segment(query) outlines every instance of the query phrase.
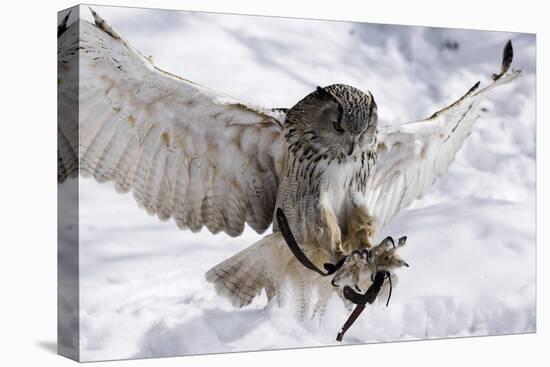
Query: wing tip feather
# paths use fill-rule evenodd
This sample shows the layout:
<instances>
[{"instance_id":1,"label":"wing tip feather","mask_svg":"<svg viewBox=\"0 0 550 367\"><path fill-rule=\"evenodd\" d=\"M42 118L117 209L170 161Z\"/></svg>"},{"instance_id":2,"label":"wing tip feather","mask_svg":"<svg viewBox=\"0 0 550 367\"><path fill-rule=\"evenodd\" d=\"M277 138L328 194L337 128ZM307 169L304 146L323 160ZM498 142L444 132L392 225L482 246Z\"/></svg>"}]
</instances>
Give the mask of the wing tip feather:
<instances>
[{"instance_id":1,"label":"wing tip feather","mask_svg":"<svg viewBox=\"0 0 550 367\"><path fill-rule=\"evenodd\" d=\"M492 79L495 81L501 78L508 71L513 60L514 53L513 51L513 47L511 39L509 39L505 45L503 49L502 57L501 68L500 72L497 74L492 74Z\"/></svg>"},{"instance_id":2,"label":"wing tip feather","mask_svg":"<svg viewBox=\"0 0 550 367\"><path fill-rule=\"evenodd\" d=\"M95 25L115 39L119 40L121 38L115 30L95 11L90 7L88 7L94 19Z\"/></svg>"},{"instance_id":3,"label":"wing tip feather","mask_svg":"<svg viewBox=\"0 0 550 367\"><path fill-rule=\"evenodd\" d=\"M57 36L59 37L66 31L68 27L67 26L68 20L72 12L72 9L70 9L65 16L61 22L58 26L58 31Z\"/></svg>"}]
</instances>

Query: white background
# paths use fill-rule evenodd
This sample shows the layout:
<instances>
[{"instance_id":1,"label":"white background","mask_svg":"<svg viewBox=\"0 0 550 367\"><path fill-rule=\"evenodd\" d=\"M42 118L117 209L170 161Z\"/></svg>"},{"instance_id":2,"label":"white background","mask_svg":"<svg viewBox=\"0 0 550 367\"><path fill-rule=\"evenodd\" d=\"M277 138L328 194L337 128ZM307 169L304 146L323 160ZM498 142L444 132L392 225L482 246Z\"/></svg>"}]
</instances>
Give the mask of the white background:
<instances>
[{"instance_id":1,"label":"white background","mask_svg":"<svg viewBox=\"0 0 550 367\"><path fill-rule=\"evenodd\" d=\"M52 1L47 5L14 2L4 9L2 23L2 52L4 98L2 108L10 113L2 118L2 166L4 170L2 188L9 207L2 206L5 215L2 245L2 282L0 359L3 365L37 364L66 365L73 363L55 355L56 319L56 170L55 162L56 74L56 11L75 4L67 1ZM542 7L527 1L509 4L502 2L485 3L464 0L459 6L433 2L412 2L367 4L342 1L312 7L287 1L266 4L236 0L226 3L211 0L207 3L187 1L118 1L111 4L229 12L362 21L532 32L538 33L538 148L538 243L538 333L533 335L462 339L331 348L191 357L116 363L120 365L197 365L240 364L323 363L412 363L457 365L487 363L503 365L534 364L542 357L544 340L548 344L548 330L542 310L544 301L542 267L544 261L543 210L544 196L540 189L545 186L542 145L545 135L542 108L544 89L541 80L544 75L544 42L548 34L545 30Z\"/></svg>"}]
</instances>

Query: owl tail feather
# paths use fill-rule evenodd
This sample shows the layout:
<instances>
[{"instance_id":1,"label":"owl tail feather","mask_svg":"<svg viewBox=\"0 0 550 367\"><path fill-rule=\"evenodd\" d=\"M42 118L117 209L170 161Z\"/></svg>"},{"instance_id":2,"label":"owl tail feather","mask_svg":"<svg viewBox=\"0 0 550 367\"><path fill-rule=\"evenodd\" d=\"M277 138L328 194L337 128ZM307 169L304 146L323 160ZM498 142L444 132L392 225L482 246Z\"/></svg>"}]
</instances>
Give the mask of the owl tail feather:
<instances>
[{"instance_id":1,"label":"owl tail feather","mask_svg":"<svg viewBox=\"0 0 550 367\"><path fill-rule=\"evenodd\" d=\"M207 281L214 284L215 289L217 293L228 298L234 306L239 308L249 305L255 297L259 295L262 289L266 288L266 293L269 301L278 294L279 284L277 278L277 274L281 274L276 268L280 254L280 249L284 242L280 233L276 232L265 237L254 244L215 266L206 272L205 276Z\"/></svg>"}]
</instances>

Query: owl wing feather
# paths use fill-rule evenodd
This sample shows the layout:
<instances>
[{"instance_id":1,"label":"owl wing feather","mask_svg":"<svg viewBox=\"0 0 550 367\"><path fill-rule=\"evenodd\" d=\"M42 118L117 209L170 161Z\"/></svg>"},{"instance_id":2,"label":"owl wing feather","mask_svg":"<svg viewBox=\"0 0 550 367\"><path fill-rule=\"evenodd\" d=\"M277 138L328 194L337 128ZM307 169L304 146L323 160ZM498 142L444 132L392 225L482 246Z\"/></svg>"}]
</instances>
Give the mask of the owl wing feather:
<instances>
[{"instance_id":1,"label":"owl wing feather","mask_svg":"<svg viewBox=\"0 0 550 367\"><path fill-rule=\"evenodd\" d=\"M508 42L504 49L501 72L492 76L493 82L479 90L479 81L462 97L447 107L438 111L425 120L380 128L375 171L369 179L366 193L362 199L369 213L373 217L377 232L393 219L400 211L425 194L438 178L446 172L479 116L479 104L491 90L498 86L508 83L520 76L520 70L508 71L513 55L511 42Z\"/></svg>"},{"instance_id":2,"label":"owl wing feather","mask_svg":"<svg viewBox=\"0 0 550 367\"><path fill-rule=\"evenodd\" d=\"M284 118L284 112L250 106L236 99L211 90L156 68L149 59L143 56L92 10L96 24L81 20L78 50L80 72L78 114L79 134L78 157L81 176L92 176L99 181L113 181L118 192L132 191L138 205L152 215L156 214L162 221L173 217L179 227L199 231L204 225L213 233L223 231L232 236L241 234L246 221L256 232L263 232L271 224L279 179L278 175L283 154L282 122Z\"/></svg>"},{"instance_id":3,"label":"owl wing feather","mask_svg":"<svg viewBox=\"0 0 550 367\"><path fill-rule=\"evenodd\" d=\"M78 27L74 23L72 27L67 27L67 21L72 11L68 11L63 17L60 16L61 21L58 27L58 116L57 137L58 143L57 147L58 163L58 182L61 183L70 177L77 177L78 173L78 108L76 108L78 101L78 81L79 77L78 68Z\"/></svg>"}]
</instances>

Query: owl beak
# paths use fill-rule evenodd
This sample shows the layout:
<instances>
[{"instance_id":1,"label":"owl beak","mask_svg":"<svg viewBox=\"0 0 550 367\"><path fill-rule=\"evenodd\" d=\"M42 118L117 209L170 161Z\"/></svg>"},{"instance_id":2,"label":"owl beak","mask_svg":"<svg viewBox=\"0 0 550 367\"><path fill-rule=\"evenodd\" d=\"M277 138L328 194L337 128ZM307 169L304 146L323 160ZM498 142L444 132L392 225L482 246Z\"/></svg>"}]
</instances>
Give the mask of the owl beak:
<instances>
[{"instance_id":1,"label":"owl beak","mask_svg":"<svg viewBox=\"0 0 550 367\"><path fill-rule=\"evenodd\" d=\"M355 141L352 141L349 148L348 153L347 151L348 156L352 155L355 148Z\"/></svg>"}]
</instances>

